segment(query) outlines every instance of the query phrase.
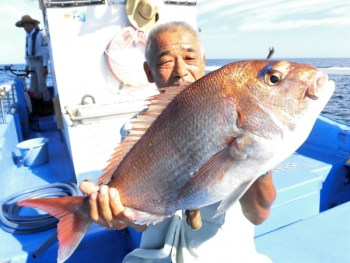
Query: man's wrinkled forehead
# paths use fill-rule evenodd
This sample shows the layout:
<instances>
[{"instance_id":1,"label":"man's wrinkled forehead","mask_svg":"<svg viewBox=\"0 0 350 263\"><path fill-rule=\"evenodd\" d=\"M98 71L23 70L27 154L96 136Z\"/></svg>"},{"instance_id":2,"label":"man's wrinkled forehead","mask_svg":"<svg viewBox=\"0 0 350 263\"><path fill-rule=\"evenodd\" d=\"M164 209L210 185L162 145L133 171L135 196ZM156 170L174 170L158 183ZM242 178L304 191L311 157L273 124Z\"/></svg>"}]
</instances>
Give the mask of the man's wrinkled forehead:
<instances>
[{"instance_id":1,"label":"man's wrinkled forehead","mask_svg":"<svg viewBox=\"0 0 350 263\"><path fill-rule=\"evenodd\" d=\"M199 42L197 38L193 36L191 32L187 31L179 31L173 32L163 32L159 34L155 40L151 45L152 52L156 57L158 59L173 52L181 52L196 53L201 54L201 47Z\"/></svg>"}]
</instances>

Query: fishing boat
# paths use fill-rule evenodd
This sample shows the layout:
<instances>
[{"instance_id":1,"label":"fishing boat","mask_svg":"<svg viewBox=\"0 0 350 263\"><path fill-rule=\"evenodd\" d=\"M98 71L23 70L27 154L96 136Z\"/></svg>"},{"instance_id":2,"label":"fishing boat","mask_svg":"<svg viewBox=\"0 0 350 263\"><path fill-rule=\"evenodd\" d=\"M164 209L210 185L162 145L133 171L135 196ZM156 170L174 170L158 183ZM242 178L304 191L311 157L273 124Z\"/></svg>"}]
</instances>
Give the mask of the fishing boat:
<instances>
[{"instance_id":1,"label":"fishing boat","mask_svg":"<svg viewBox=\"0 0 350 263\"><path fill-rule=\"evenodd\" d=\"M120 131L127 121L144 108L143 100L155 92L155 87L145 81L142 72L145 33L132 27L125 10L126 1L110 0L40 0L38 8L42 10L45 29L42 42L49 45L51 57L50 70L53 84L50 90L53 96L54 114L45 117L33 116L28 117L28 105L25 78L9 65L2 70L18 74L11 81L0 84L1 115L0 130L0 198L1 202L0 263L56 262L58 245L56 234L56 220L38 211L27 208L17 209L16 201L38 196L49 197L81 194L76 185L85 180L96 181L115 147L122 139ZM350 158L350 126L344 123L321 114L318 118L309 137L299 149L275 168L273 179L278 192L269 219L255 228L255 242L257 251L270 257L275 263L298 262L350 262ZM139 246L141 234L129 228L119 231L110 231L94 223L73 254L66 262L121 262L125 255ZM160 21L184 20L196 27L196 1L164 1L164 15ZM350 74L350 68L322 68L329 74ZM37 126L34 130L30 124L34 119ZM207 66L207 71L215 70Z\"/></svg>"}]
</instances>

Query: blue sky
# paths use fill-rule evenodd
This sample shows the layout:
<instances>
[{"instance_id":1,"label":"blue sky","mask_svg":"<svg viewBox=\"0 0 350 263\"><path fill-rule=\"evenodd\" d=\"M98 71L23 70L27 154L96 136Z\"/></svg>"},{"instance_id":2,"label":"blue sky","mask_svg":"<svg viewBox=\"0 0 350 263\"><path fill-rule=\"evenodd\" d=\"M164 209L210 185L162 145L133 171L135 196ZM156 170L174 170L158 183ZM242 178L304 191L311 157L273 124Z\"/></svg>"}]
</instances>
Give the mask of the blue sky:
<instances>
[{"instance_id":1,"label":"blue sky","mask_svg":"<svg viewBox=\"0 0 350 263\"><path fill-rule=\"evenodd\" d=\"M348 0L231 0L197 0L198 26L201 30L201 37L207 58L265 58L270 46L275 48L274 58L299 58L350 57L350 4ZM15 27L14 23L20 19L23 14L29 14L41 21L42 17L36 0L18 0L14 1L0 0L0 16L3 20L0 24L1 43L0 54L0 64L11 63L23 63L24 43L24 30Z\"/></svg>"},{"instance_id":2,"label":"blue sky","mask_svg":"<svg viewBox=\"0 0 350 263\"><path fill-rule=\"evenodd\" d=\"M334 57L350 57L350 0L221 0L198 0L198 25L202 30L201 34L204 47L208 58L265 58L268 53L269 47L275 47L275 58L311 58Z\"/></svg>"}]
</instances>

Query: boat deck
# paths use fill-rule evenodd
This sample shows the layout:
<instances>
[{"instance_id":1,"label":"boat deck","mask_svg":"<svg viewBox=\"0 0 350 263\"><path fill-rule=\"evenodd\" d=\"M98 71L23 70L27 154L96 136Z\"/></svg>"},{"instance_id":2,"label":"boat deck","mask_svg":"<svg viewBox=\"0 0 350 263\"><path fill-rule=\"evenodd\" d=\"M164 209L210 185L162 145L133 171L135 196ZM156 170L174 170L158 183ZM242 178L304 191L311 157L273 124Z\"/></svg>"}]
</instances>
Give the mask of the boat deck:
<instances>
[{"instance_id":1,"label":"boat deck","mask_svg":"<svg viewBox=\"0 0 350 263\"><path fill-rule=\"evenodd\" d=\"M334 208L309 218L255 239L256 247L259 252L270 257L274 263L328 263L346 263L350 262L350 226L349 222L350 214L350 201Z\"/></svg>"},{"instance_id":2,"label":"boat deck","mask_svg":"<svg viewBox=\"0 0 350 263\"><path fill-rule=\"evenodd\" d=\"M16 156L21 155L16 147L17 141L16 136L12 136L13 141L8 139L12 137L6 136L7 140L2 141L1 150L2 159L0 163L1 176L0 177L0 200L8 196L27 189L59 182L76 182L74 171L67 147L59 130L39 132L32 132L28 134L26 139L41 137L49 138L49 162L41 165L32 167L20 166L19 161ZM111 231L103 228L97 224L93 224L75 252L66 262L121 262L125 255L139 245L140 234L128 228L122 231ZM22 263L27 262L41 263L56 262L57 256L58 242L54 243L46 250L39 254L34 259L33 255L39 248L43 244L56 232L56 228L33 234L25 235L13 234L6 232L0 228L0 262ZM15 124L15 120L12 116L8 116L8 125L5 133L13 131Z\"/></svg>"},{"instance_id":3,"label":"boat deck","mask_svg":"<svg viewBox=\"0 0 350 263\"><path fill-rule=\"evenodd\" d=\"M261 225L256 227L255 236L255 242L258 251L267 255L276 263L295 262L350 262L348 252L350 248L349 227L348 223L350 203L342 204L349 200L349 186L344 184L347 169L343 166L346 158L333 153L315 149L315 142L306 144L278 166L273 178L278 194L269 219ZM42 165L30 167L20 166L17 157L19 153L16 148L17 140L15 133L15 120L14 116L9 116L9 122L5 130L1 130L3 136L6 140L0 139L1 160L0 165L1 174L0 179L0 195L1 199L13 193L34 187L51 184L59 181L76 182L76 177L68 150L60 131L54 130L43 132L32 132L24 138L45 137L49 139L49 162ZM121 262L125 254L137 247L140 239L140 234L128 228L122 231L109 231L95 224L90 229L77 249L67 262ZM58 242L56 242L40 254L33 258L32 254L56 232L55 228L38 233L27 235L10 234L0 228L0 262L20 263L25 262L56 262ZM347 133L350 128L340 129L342 134L346 134L345 140L349 139ZM319 214L321 208L326 210L332 206L339 206ZM342 142L341 146L348 152L347 145ZM333 188L337 190L338 194L332 195ZM334 133L334 137L339 137L339 133ZM330 139L333 134L328 134Z\"/></svg>"}]
</instances>

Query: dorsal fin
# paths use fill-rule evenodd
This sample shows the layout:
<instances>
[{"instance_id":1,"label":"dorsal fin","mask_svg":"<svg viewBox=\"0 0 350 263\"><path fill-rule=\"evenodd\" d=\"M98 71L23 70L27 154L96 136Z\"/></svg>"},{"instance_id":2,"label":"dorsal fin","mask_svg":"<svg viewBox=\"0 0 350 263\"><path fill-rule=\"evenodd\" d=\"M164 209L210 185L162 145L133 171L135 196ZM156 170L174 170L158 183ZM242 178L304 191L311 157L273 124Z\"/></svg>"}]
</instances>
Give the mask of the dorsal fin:
<instances>
[{"instance_id":1,"label":"dorsal fin","mask_svg":"<svg viewBox=\"0 0 350 263\"><path fill-rule=\"evenodd\" d=\"M160 88L159 90L161 93L157 95L151 97L145 100L146 103L148 100L149 107L147 111L137 114L136 119L131 121L133 127L129 130L129 134L125 138L119 145L116 150L111 156L109 163L104 169L105 172L98 178L97 185L100 185L109 183L113 176L114 172L118 167L121 162L130 150L138 141L145 133L161 113L167 106L181 91L187 87L191 83L184 83L177 86L172 86L164 88Z\"/></svg>"}]
</instances>

